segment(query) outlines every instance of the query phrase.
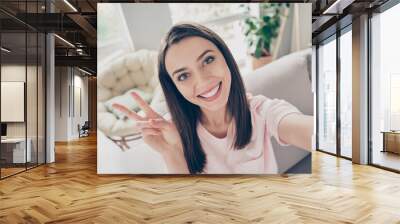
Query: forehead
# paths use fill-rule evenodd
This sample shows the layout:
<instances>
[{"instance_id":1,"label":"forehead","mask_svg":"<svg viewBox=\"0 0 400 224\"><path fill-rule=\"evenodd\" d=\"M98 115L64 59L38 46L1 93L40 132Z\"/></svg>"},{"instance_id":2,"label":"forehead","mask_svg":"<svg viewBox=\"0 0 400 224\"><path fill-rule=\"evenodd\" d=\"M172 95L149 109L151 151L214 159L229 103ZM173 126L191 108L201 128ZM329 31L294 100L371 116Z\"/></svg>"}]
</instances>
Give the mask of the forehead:
<instances>
[{"instance_id":1,"label":"forehead","mask_svg":"<svg viewBox=\"0 0 400 224\"><path fill-rule=\"evenodd\" d=\"M177 43L171 45L168 50L165 57L165 63L168 73L170 73L177 69L184 67L189 67L191 63L195 63L197 59L204 51L210 49L215 51L213 52L219 52L217 47L210 41L204 38L200 37L188 37L183 39Z\"/></svg>"}]
</instances>

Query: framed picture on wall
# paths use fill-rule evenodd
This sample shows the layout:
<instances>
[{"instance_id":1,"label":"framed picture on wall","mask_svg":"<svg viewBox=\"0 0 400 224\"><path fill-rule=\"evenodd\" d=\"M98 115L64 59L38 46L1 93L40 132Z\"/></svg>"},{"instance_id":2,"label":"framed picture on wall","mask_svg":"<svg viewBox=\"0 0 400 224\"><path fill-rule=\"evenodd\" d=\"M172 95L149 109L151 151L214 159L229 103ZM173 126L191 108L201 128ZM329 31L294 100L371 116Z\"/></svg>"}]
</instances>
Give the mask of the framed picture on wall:
<instances>
[{"instance_id":1,"label":"framed picture on wall","mask_svg":"<svg viewBox=\"0 0 400 224\"><path fill-rule=\"evenodd\" d=\"M25 110L24 106L25 96L25 82L1 82L1 122L24 122L24 114Z\"/></svg>"}]
</instances>

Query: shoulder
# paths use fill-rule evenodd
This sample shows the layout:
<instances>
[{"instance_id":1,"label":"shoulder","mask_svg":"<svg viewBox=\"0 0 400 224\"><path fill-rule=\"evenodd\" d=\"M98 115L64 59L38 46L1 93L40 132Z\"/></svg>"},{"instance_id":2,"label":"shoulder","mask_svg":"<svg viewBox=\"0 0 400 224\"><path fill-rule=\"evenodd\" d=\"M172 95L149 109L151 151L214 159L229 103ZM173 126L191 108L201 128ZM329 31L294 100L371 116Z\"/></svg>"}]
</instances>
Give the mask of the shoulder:
<instances>
[{"instance_id":1,"label":"shoulder","mask_svg":"<svg viewBox=\"0 0 400 224\"><path fill-rule=\"evenodd\" d=\"M257 106L264 101L270 99L263 95L254 95L251 93L248 92L246 93L247 99L249 102L250 106Z\"/></svg>"},{"instance_id":2,"label":"shoulder","mask_svg":"<svg viewBox=\"0 0 400 224\"><path fill-rule=\"evenodd\" d=\"M284 100L275 98L273 99L267 97L263 95L259 95L253 96L252 94L248 93L247 92L247 96L251 113L257 115L264 117L269 116L280 116L284 114L295 112L300 112L296 107Z\"/></svg>"},{"instance_id":3,"label":"shoulder","mask_svg":"<svg viewBox=\"0 0 400 224\"><path fill-rule=\"evenodd\" d=\"M252 114L258 114L256 115L262 114L268 105L268 104L271 100L271 99L263 95L255 95L255 96L250 93L246 93L249 105L249 108Z\"/></svg>"}]
</instances>

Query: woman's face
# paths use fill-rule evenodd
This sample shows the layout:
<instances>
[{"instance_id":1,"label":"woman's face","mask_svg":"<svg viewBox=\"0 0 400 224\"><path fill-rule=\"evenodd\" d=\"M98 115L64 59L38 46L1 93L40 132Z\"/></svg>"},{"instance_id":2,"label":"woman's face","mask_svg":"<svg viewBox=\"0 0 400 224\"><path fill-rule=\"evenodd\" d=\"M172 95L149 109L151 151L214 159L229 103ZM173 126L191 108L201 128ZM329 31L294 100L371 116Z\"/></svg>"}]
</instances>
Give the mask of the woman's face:
<instances>
[{"instance_id":1,"label":"woman's face","mask_svg":"<svg viewBox=\"0 0 400 224\"><path fill-rule=\"evenodd\" d=\"M167 71L179 91L187 100L203 109L212 111L216 111L222 108L226 107L229 95L231 83L231 74L224 57L217 47L213 43L206 39L199 37L187 37L175 44L171 45L166 54L165 59L165 63Z\"/></svg>"}]
</instances>

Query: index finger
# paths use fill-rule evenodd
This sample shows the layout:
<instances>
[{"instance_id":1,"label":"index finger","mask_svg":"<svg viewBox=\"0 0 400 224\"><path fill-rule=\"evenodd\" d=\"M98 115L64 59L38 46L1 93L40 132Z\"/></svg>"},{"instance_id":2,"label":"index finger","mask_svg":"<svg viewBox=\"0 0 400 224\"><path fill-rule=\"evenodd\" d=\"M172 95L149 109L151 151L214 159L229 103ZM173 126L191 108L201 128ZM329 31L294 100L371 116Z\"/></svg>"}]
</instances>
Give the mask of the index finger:
<instances>
[{"instance_id":1,"label":"index finger","mask_svg":"<svg viewBox=\"0 0 400 224\"><path fill-rule=\"evenodd\" d=\"M147 102L140 97L137 93L133 91L131 94L134 99L138 104L140 108L144 111L146 115L158 115L148 104Z\"/></svg>"},{"instance_id":2,"label":"index finger","mask_svg":"<svg viewBox=\"0 0 400 224\"><path fill-rule=\"evenodd\" d=\"M132 111L126 107L120 104L116 103L112 104L112 108L113 106L114 108L119 110L125 114L130 118L136 120L138 120L141 121L146 119L142 117L137 114L136 112Z\"/></svg>"}]
</instances>

